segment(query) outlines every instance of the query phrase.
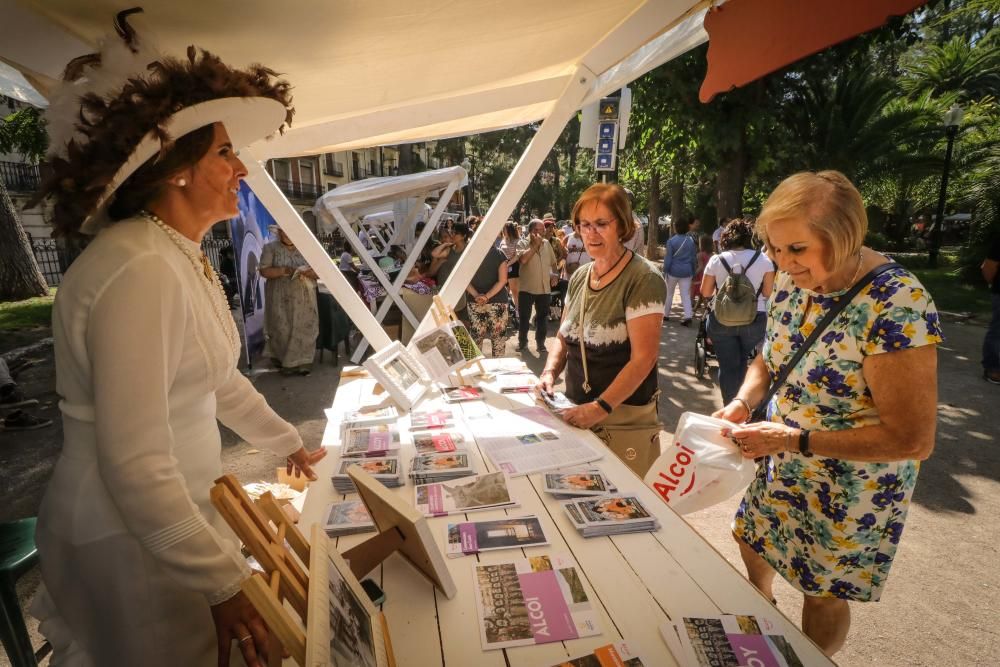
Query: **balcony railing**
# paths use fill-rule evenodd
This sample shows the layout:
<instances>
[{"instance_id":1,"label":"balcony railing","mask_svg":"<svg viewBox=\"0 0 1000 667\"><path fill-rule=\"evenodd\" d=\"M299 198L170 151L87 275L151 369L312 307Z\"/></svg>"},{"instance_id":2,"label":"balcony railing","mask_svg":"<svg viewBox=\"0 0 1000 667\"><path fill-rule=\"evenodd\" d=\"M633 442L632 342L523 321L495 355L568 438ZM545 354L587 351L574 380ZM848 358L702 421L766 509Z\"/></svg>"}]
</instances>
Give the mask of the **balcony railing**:
<instances>
[{"instance_id":1,"label":"balcony railing","mask_svg":"<svg viewBox=\"0 0 1000 667\"><path fill-rule=\"evenodd\" d=\"M331 156L327 155L326 159L323 162L323 170L325 174L337 177L344 177L344 167L342 163L334 161Z\"/></svg>"},{"instance_id":2,"label":"balcony railing","mask_svg":"<svg viewBox=\"0 0 1000 667\"><path fill-rule=\"evenodd\" d=\"M41 180L39 166L30 164L11 162L0 162L0 177L6 189L12 192L33 192L38 189Z\"/></svg>"},{"instance_id":3,"label":"balcony railing","mask_svg":"<svg viewBox=\"0 0 1000 667\"><path fill-rule=\"evenodd\" d=\"M321 185L311 184L306 184L292 181L275 179L275 182L281 191L291 198L310 200L314 200L322 196L323 190Z\"/></svg>"}]
</instances>

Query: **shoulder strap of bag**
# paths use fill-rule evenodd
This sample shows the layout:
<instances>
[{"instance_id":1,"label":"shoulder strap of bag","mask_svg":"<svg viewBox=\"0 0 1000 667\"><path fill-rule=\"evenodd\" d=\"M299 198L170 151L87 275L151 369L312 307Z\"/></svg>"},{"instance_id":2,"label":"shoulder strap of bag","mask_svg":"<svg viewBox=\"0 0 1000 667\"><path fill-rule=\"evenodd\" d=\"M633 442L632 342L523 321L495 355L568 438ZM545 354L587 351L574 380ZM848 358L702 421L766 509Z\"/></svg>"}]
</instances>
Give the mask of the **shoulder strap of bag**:
<instances>
[{"instance_id":1,"label":"shoulder strap of bag","mask_svg":"<svg viewBox=\"0 0 1000 667\"><path fill-rule=\"evenodd\" d=\"M718 256L720 261L729 275L732 275L732 270L730 266L726 261L721 254L719 255Z\"/></svg>"},{"instance_id":2,"label":"shoulder strap of bag","mask_svg":"<svg viewBox=\"0 0 1000 667\"><path fill-rule=\"evenodd\" d=\"M586 310L585 306L588 292L591 273L593 269L593 261L588 266L584 285L582 286L580 304L581 302L579 317L580 321L578 337L584 375L584 379L582 387L585 392L589 394L591 390L591 386L589 382L589 377L584 339L584 326Z\"/></svg>"},{"instance_id":3,"label":"shoulder strap of bag","mask_svg":"<svg viewBox=\"0 0 1000 667\"><path fill-rule=\"evenodd\" d=\"M685 234L685 238L672 254L672 258L676 258L676 256L685 246L685 241L691 240L691 237Z\"/></svg>"},{"instance_id":4,"label":"shoulder strap of bag","mask_svg":"<svg viewBox=\"0 0 1000 667\"><path fill-rule=\"evenodd\" d=\"M782 368L774 382L770 386L763 399L754 412L753 419L758 420L763 419L766 415L767 406L780 387L785 383L789 375L825 330L856 296L879 276L902 265L894 262L889 262L873 269L864 276L847 292L839 297L831 309L816 326L812 333L805 341L789 362Z\"/></svg>"}]
</instances>

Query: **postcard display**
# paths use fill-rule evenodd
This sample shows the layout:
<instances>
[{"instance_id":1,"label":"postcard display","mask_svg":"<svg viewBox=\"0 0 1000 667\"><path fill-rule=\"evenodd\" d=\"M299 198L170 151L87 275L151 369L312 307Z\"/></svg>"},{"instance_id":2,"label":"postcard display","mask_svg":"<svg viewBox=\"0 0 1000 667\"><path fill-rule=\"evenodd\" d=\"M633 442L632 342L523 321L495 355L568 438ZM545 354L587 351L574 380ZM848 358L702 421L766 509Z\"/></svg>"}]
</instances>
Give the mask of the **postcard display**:
<instances>
[{"instance_id":1,"label":"postcard display","mask_svg":"<svg viewBox=\"0 0 1000 667\"><path fill-rule=\"evenodd\" d=\"M423 664L540 665L641 665L670 664L698 664L704 653L682 641L683 624L661 632L660 621L703 617L710 612L701 601L690 608L682 600L666 619L650 622L666 606L633 609L631 604L613 610L607 605L608 585L595 590L595 573L617 572L612 590L635 576L622 564L630 559L624 541L653 534L661 544L673 538L660 528L661 503L620 461L608 460L594 435L567 426L556 414L537 403L529 388L537 381L518 359L485 360L485 372L471 385L452 387L453 378L438 374L408 406L396 402L391 395L372 393L373 380L347 380L355 371L346 370L322 441L331 454L320 463L321 477L312 487L303 518L331 538L330 551L340 551L357 579L369 574L385 591L388 626L399 656L398 634L406 635L407 655L420 652ZM582 545L610 539L616 540L606 558L597 564ZM391 564L386 556L397 551L435 585L429 590L408 567ZM432 378L420 353L409 354L414 377ZM654 578L662 578L662 561L650 562ZM424 651L430 637L440 637L441 648ZM758 647L759 640L742 637L741 649ZM426 548L411 555L404 550L416 544ZM770 645L780 646L780 639L768 632ZM322 506L309 509L316 492ZM387 503L394 521L384 520ZM360 499L354 489L362 479ZM594 553L608 551L596 543Z\"/></svg>"}]
</instances>

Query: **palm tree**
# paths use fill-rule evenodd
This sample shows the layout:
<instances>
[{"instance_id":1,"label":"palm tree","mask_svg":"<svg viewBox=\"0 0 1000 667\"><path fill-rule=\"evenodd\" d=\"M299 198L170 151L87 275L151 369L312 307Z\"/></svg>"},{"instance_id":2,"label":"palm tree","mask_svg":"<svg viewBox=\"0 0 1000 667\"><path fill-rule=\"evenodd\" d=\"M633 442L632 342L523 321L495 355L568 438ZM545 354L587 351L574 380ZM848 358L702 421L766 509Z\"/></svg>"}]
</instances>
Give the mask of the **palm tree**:
<instances>
[{"instance_id":1,"label":"palm tree","mask_svg":"<svg viewBox=\"0 0 1000 667\"><path fill-rule=\"evenodd\" d=\"M931 45L908 66L904 67L904 75L901 79L901 85L906 93L913 97L929 92L933 98L948 93L957 94L960 103L981 99L987 96L1000 97L1000 31L994 30L973 44L960 35L941 45Z\"/></svg>"}]
</instances>

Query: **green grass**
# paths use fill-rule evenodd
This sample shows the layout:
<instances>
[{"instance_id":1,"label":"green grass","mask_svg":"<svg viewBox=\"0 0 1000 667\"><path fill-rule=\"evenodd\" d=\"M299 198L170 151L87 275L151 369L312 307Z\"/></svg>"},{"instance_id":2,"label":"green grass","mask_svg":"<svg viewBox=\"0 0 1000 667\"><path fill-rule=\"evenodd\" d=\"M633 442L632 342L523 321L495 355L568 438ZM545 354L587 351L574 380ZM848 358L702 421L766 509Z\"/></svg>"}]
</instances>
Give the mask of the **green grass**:
<instances>
[{"instance_id":1,"label":"green grass","mask_svg":"<svg viewBox=\"0 0 1000 667\"><path fill-rule=\"evenodd\" d=\"M927 253L891 253L894 259L908 268L913 272L932 296L938 309L953 313L973 313L978 321L988 322L992 315L990 292L982 281L971 283L965 282L959 274L959 253L957 248L943 248L939 258L939 267L933 269L927 268Z\"/></svg>"},{"instance_id":2,"label":"green grass","mask_svg":"<svg viewBox=\"0 0 1000 667\"><path fill-rule=\"evenodd\" d=\"M56 288L50 288L49 296L33 298L21 301L5 302L0 302L0 331L5 332L21 329L44 327L50 327L53 300L56 292Z\"/></svg>"}]
</instances>

